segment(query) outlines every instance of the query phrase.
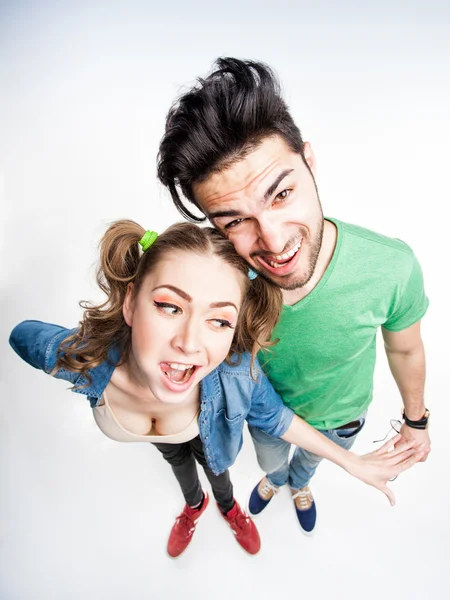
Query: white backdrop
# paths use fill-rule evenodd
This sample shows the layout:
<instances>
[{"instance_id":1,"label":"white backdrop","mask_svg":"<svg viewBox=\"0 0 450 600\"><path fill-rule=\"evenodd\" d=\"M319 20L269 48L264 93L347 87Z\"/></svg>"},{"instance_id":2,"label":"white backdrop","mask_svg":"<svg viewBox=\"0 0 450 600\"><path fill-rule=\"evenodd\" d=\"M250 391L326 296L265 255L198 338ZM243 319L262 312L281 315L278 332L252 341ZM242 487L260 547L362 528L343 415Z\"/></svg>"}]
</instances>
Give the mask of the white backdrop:
<instances>
[{"instance_id":1,"label":"white backdrop","mask_svg":"<svg viewBox=\"0 0 450 600\"><path fill-rule=\"evenodd\" d=\"M192 598L271 598L282 595L337 599L375 598L448 599L448 568L450 557L448 402L448 226L446 218L450 187L448 182L450 81L449 3L443 0L364 3L349 2L240 2L230 0L223 5L198 1L157 4L153 2L0 2L0 169L0 196L2 200L0 364L1 515L0 590L1 600ZM191 548L176 562L164 553L168 532L183 502L169 468L147 444L119 445L97 431L87 401L20 361L6 343L11 328L22 319L33 318L73 326L81 316L77 300L100 298L93 282L97 243L108 221L127 217L158 231L180 218L156 180L156 155L168 107L183 88L208 71L214 58L224 55L264 60L277 70L290 108L305 137L313 144L318 161L318 185L325 213L406 240L415 250L422 264L431 305L422 327L428 355L427 405L432 411L433 452L428 461L394 482L398 505L392 510L382 496L330 465L322 465L313 486L320 518L314 539L300 534L287 493L281 493L258 522L264 548L256 558L243 555L212 504L200 522ZM356 451L369 451L387 431L390 418L399 416L399 397L380 351L376 374L375 400ZM260 475L249 437L232 472L237 498L243 502Z\"/></svg>"}]
</instances>

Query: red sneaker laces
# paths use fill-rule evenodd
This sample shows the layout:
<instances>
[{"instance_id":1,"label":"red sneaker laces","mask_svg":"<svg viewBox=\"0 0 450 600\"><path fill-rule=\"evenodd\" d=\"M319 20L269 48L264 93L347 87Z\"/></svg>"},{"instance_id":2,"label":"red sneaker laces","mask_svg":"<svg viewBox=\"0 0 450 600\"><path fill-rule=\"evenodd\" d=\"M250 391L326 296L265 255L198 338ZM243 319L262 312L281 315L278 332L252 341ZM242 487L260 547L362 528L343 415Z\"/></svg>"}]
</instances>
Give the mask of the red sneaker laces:
<instances>
[{"instance_id":1,"label":"red sneaker laces","mask_svg":"<svg viewBox=\"0 0 450 600\"><path fill-rule=\"evenodd\" d=\"M236 515L230 519L229 519L231 523L235 526L235 528L241 530L239 531L244 532L248 529L250 521L249 517L243 512L239 510L238 510Z\"/></svg>"},{"instance_id":2,"label":"red sneaker laces","mask_svg":"<svg viewBox=\"0 0 450 600\"><path fill-rule=\"evenodd\" d=\"M192 517L185 513L183 513L178 516L176 520L177 524L177 529L185 535L188 536L191 532L195 530L195 523Z\"/></svg>"}]
</instances>

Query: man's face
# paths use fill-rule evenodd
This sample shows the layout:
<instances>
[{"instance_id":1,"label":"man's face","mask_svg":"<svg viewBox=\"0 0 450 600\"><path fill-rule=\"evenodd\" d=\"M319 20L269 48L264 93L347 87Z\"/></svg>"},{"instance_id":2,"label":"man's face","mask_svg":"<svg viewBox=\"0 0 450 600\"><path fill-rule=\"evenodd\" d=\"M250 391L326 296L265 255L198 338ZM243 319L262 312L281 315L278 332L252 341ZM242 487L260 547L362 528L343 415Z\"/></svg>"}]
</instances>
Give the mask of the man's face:
<instances>
[{"instance_id":1,"label":"man's face","mask_svg":"<svg viewBox=\"0 0 450 600\"><path fill-rule=\"evenodd\" d=\"M201 183L194 184L193 190L197 200L212 223L232 241L238 253L242 256L257 270L285 290L291 290L305 285L313 274L322 242L323 224L323 215L313 176L300 155L291 151L281 137L271 137L266 139L246 157L229 168L214 174ZM305 143L305 157L310 168L314 170L314 157L309 145Z\"/></svg>"}]
</instances>

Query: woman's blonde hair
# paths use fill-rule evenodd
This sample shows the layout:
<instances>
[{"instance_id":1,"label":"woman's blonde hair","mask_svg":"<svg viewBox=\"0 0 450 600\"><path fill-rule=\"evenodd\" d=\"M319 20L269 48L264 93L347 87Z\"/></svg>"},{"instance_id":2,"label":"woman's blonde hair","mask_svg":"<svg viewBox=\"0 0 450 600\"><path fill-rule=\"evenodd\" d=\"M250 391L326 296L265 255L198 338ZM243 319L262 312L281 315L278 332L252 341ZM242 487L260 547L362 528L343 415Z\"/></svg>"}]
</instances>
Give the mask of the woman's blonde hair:
<instances>
[{"instance_id":1,"label":"woman's blonde hair","mask_svg":"<svg viewBox=\"0 0 450 600\"><path fill-rule=\"evenodd\" d=\"M243 275L243 299L233 341L227 357L228 363L233 353L251 352L253 361L259 349L270 347L275 342L269 342L271 333L279 318L282 304L282 296L279 287L260 276L253 280L248 279L248 263L237 254L232 243L226 239L215 229L208 227L200 227L191 223L174 224L161 234L147 251L143 253L138 242L146 231L132 220L121 220L114 223L108 228L100 242L100 259L97 275L98 285L106 295L106 301L97 306L83 301L79 303L85 310L77 331L62 342L59 348L57 366L87 375L90 381L89 370L104 362L112 348L119 348L120 357L117 366L127 361L131 344L131 329L125 321L122 310L128 284L133 283L133 294L137 295L144 279L169 252L176 251L216 255Z\"/></svg>"}]
</instances>

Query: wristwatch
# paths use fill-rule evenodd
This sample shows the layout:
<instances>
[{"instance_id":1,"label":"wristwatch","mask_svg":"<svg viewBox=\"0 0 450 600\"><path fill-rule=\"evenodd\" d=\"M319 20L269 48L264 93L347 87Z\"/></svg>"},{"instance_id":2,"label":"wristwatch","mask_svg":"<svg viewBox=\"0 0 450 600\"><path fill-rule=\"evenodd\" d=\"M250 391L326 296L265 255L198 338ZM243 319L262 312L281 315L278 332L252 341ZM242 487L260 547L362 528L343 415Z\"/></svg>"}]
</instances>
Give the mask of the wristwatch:
<instances>
[{"instance_id":1,"label":"wristwatch","mask_svg":"<svg viewBox=\"0 0 450 600\"><path fill-rule=\"evenodd\" d=\"M407 426L412 428L417 429L425 430L427 427L430 414L430 412L427 408L422 418L418 420L409 420L406 414L404 410L403 412L403 418Z\"/></svg>"}]
</instances>

